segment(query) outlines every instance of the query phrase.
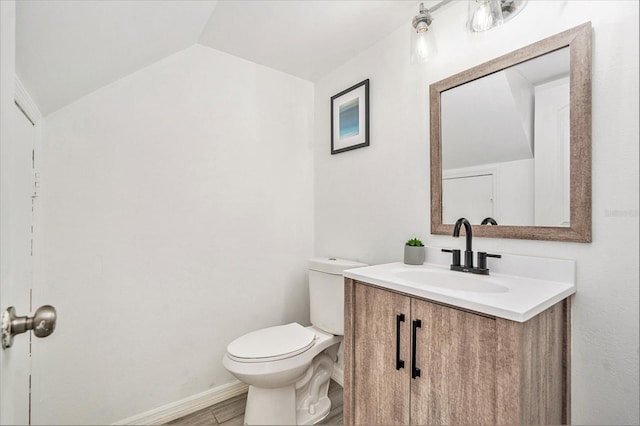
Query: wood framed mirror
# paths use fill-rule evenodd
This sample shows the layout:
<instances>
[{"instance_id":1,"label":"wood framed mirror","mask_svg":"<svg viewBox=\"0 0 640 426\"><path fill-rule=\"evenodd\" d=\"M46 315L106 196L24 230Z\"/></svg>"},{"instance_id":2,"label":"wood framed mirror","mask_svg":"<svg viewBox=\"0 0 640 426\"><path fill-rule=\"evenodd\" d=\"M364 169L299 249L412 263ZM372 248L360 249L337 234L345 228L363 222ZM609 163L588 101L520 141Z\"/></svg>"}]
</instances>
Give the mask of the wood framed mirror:
<instances>
[{"instance_id":1,"label":"wood framed mirror","mask_svg":"<svg viewBox=\"0 0 640 426\"><path fill-rule=\"evenodd\" d=\"M459 73L430 85L431 234L452 234L455 220L465 216L472 223L474 236L486 237L581 242L591 242L591 109L592 27L588 22Z\"/></svg>"}]
</instances>

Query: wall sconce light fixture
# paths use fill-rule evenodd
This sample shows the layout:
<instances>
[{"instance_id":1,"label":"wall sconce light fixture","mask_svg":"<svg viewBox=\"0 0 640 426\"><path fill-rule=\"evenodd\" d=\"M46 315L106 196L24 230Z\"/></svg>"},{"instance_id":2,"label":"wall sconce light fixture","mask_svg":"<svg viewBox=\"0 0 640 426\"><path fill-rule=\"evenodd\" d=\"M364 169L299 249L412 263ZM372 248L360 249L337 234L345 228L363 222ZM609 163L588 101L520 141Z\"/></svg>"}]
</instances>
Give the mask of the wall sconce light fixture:
<instances>
[{"instance_id":1,"label":"wall sconce light fixture","mask_svg":"<svg viewBox=\"0 0 640 426\"><path fill-rule=\"evenodd\" d=\"M516 16L524 7L528 0L468 0L468 17L466 25L468 30L472 32L479 32L488 30L501 25ZM437 55L437 47L434 34L430 29L433 19L431 13L453 0L442 0L428 9L424 8L424 3L420 3L419 13L412 20L411 63L424 63Z\"/></svg>"},{"instance_id":2,"label":"wall sconce light fixture","mask_svg":"<svg viewBox=\"0 0 640 426\"><path fill-rule=\"evenodd\" d=\"M411 53L411 63L423 63L434 57L437 53L437 48L433 34L428 30L433 20L429 10L425 9L424 4L420 3L419 15L414 16L412 23L414 30L412 33Z\"/></svg>"}]
</instances>

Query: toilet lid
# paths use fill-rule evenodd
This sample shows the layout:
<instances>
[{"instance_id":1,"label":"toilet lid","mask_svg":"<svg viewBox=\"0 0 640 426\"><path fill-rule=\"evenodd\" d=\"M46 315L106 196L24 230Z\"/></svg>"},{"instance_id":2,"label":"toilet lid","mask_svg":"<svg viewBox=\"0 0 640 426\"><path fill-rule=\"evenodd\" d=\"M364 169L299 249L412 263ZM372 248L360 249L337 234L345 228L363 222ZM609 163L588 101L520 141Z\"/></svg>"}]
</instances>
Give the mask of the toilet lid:
<instances>
[{"instance_id":1,"label":"toilet lid","mask_svg":"<svg viewBox=\"0 0 640 426\"><path fill-rule=\"evenodd\" d=\"M240 361L249 362L262 362L272 360L281 359L294 356L307 350L313 345L316 334L297 323L292 323L286 325L270 327L251 332L236 339L227 346L227 351L230 356Z\"/></svg>"}]
</instances>

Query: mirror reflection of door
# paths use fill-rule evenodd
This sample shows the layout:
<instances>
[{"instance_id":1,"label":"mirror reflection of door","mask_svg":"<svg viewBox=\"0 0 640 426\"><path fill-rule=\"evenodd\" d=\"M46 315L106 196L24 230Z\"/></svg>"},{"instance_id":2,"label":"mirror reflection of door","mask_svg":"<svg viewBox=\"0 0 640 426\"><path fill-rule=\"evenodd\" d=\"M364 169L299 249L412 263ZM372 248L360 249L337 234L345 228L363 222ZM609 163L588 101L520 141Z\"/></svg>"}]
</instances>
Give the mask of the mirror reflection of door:
<instances>
[{"instance_id":1,"label":"mirror reflection of door","mask_svg":"<svg viewBox=\"0 0 640 426\"><path fill-rule=\"evenodd\" d=\"M458 218L463 217L467 218L472 223L480 223L486 217L495 217L493 199L493 194L494 178L493 174L486 174L482 175L472 175L468 176L444 178L442 183L443 187L442 214L444 223L455 223Z\"/></svg>"}]
</instances>

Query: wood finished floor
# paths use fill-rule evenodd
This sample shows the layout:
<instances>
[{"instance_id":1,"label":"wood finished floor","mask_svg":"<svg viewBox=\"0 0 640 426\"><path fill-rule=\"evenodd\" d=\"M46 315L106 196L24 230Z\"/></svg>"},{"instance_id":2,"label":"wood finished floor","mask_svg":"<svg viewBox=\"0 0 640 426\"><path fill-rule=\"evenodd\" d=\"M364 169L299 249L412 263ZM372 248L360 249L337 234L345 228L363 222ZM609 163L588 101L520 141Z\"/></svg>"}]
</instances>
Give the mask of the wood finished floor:
<instances>
[{"instance_id":1,"label":"wood finished floor","mask_svg":"<svg viewBox=\"0 0 640 426\"><path fill-rule=\"evenodd\" d=\"M186 416L167 423L169 425L179 425L202 426L216 425L235 426L244 424L244 413L246 401L246 393L203 409ZM331 381L328 395L332 404L330 413L319 425L343 425L343 390L341 386L332 380Z\"/></svg>"}]
</instances>

